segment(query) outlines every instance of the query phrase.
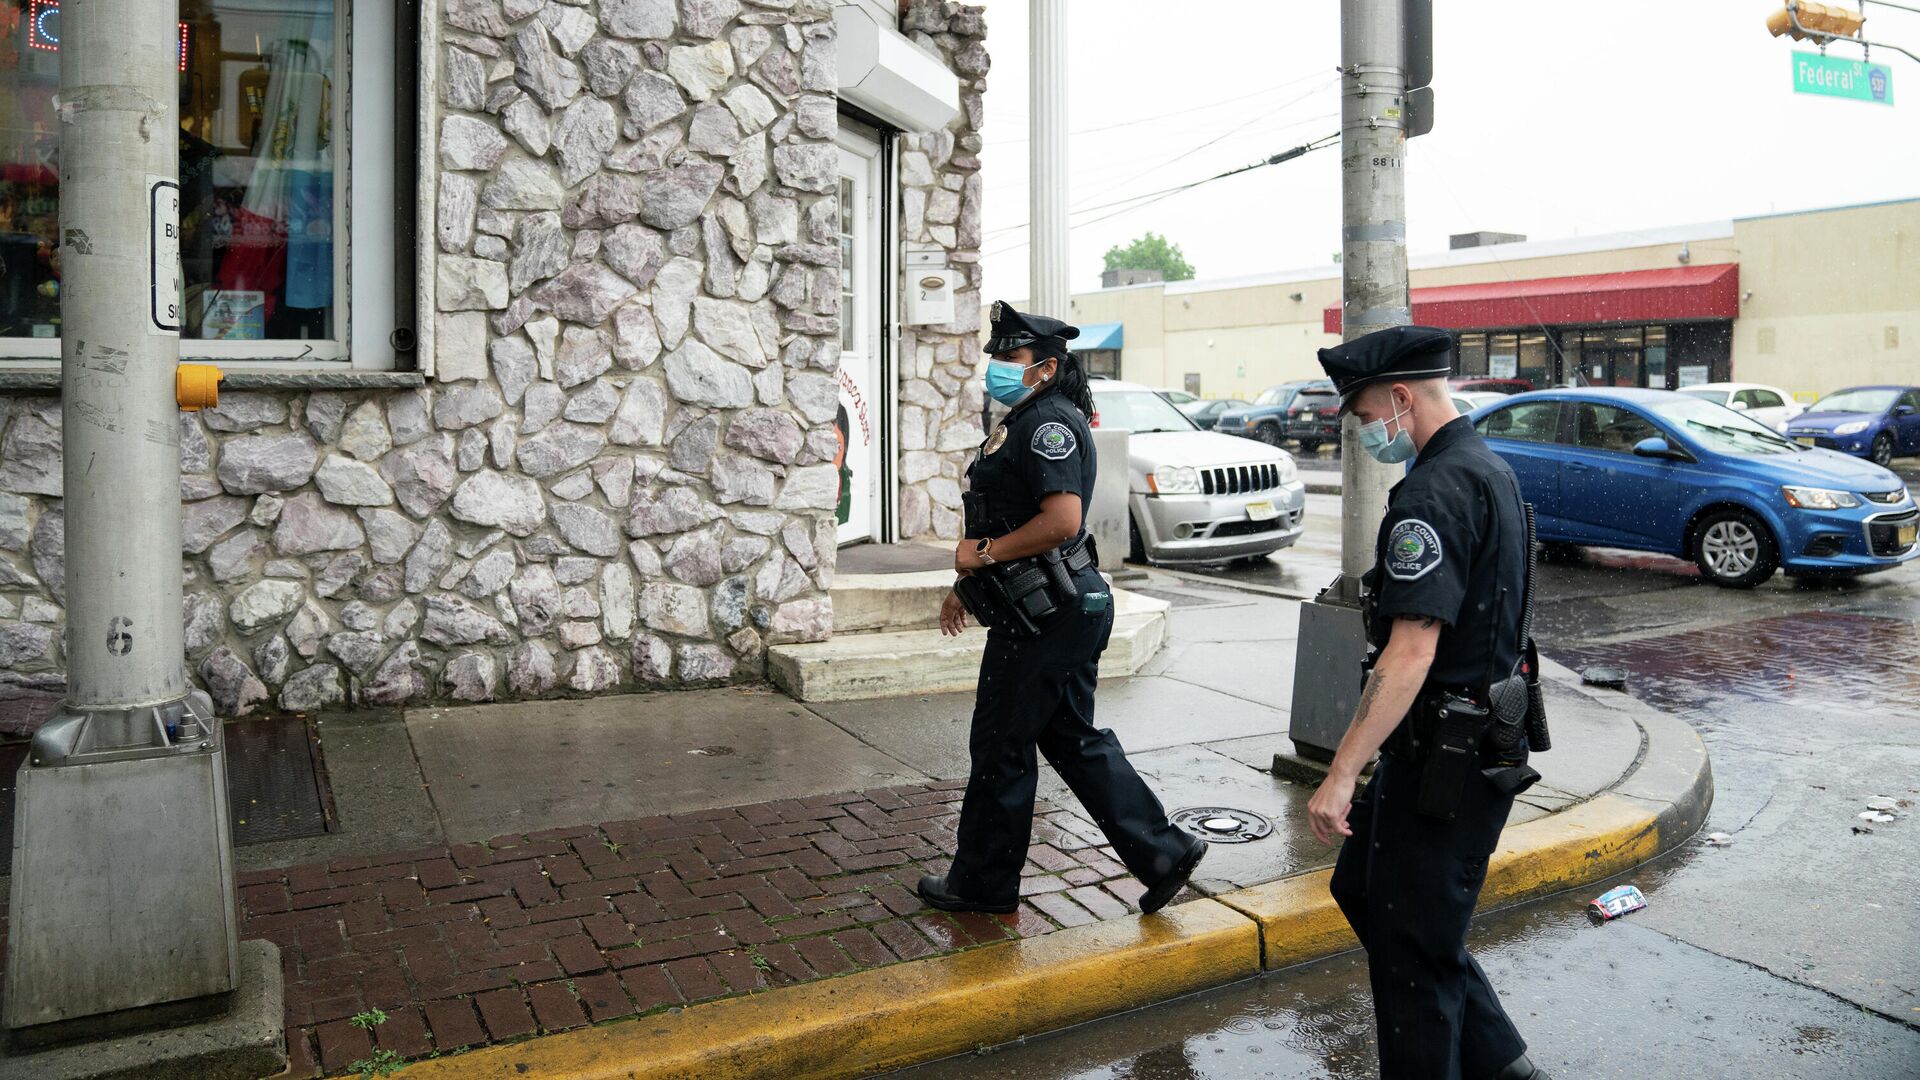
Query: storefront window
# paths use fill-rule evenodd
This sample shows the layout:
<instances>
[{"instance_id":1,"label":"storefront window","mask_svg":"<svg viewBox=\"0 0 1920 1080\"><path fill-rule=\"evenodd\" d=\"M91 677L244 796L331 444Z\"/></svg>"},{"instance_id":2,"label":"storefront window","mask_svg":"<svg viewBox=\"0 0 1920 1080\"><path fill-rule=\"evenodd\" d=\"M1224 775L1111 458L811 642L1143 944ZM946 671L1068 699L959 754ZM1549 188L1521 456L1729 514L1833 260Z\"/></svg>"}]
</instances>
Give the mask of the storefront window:
<instances>
[{"instance_id":1,"label":"storefront window","mask_svg":"<svg viewBox=\"0 0 1920 1080\"><path fill-rule=\"evenodd\" d=\"M1509 333L1496 333L1488 336L1488 363L1487 374L1494 378L1519 378L1519 338L1517 334Z\"/></svg>"},{"instance_id":2,"label":"storefront window","mask_svg":"<svg viewBox=\"0 0 1920 1080\"><path fill-rule=\"evenodd\" d=\"M1647 379L1647 385L1654 388L1668 388L1667 367L1666 328L1662 326L1647 326L1645 330L1644 354Z\"/></svg>"},{"instance_id":3,"label":"storefront window","mask_svg":"<svg viewBox=\"0 0 1920 1080\"><path fill-rule=\"evenodd\" d=\"M1552 350L1545 333L1537 331L1520 335L1519 341L1517 377L1530 381L1535 388L1546 388L1552 384L1551 365Z\"/></svg>"},{"instance_id":4,"label":"storefront window","mask_svg":"<svg viewBox=\"0 0 1920 1080\"><path fill-rule=\"evenodd\" d=\"M340 338L339 194L346 162L341 116L345 86L336 12L340 0L279 0L270 6L239 0L182 0L180 7L180 218L184 289L183 351L194 351L192 342L331 340ZM53 103L59 88L59 0L0 0L0 338L58 338L60 331L60 270L58 246L58 126Z\"/></svg>"},{"instance_id":5,"label":"storefront window","mask_svg":"<svg viewBox=\"0 0 1920 1080\"><path fill-rule=\"evenodd\" d=\"M1486 376L1488 361L1486 335L1482 333L1464 333L1459 336L1458 351L1458 374L1462 376Z\"/></svg>"}]
</instances>

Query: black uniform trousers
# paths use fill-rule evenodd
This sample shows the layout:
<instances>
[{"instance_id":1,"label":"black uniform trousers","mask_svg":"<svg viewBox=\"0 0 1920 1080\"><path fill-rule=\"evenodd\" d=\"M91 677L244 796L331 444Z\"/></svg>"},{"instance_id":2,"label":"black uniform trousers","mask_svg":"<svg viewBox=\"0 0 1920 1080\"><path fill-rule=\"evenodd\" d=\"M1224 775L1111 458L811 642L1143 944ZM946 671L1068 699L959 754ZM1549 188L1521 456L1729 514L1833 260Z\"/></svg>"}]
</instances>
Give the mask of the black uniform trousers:
<instances>
[{"instance_id":1,"label":"black uniform trousers","mask_svg":"<svg viewBox=\"0 0 1920 1080\"><path fill-rule=\"evenodd\" d=\"M1098 659L1108 643L1114 617L1110 603L1103 612L1085 613L1075 600L1070 609L1054 614L1037 638L1021 640L999 631L990 632L982 662L970 737L971 770L958 827L958 850L946 880L957 894L989 903L1015 900L1030 841L1037 780L1036 748L1064 780L1106 836L1129 871L1150 886L1164 879L1188 849L1188 835L1169 822L1162 804L1133 769L1113 732L1093 727ZM1108 591L1105 581L1085 570L1074 577L1080 593Z\"/></svg>"},{"instance_id":2,"label":"black uniform trousers","mask_svg":"<svg viewBox=\"0 0 1920 1080\"><path fill-rule=\"evenodd\" d=\"M1513 802L1475 770L1468 775L1452 822L1421 815L1416 808L1422 766L1384 755L1369 783L1355 801L1348 821L1352 832L1339 853L1330 889L1366 951L1377 1020L1381 1080L1481 1080L1524 1054L1526 1046L1464 941L1492 854Z\"/></svg>"}]
</instances>

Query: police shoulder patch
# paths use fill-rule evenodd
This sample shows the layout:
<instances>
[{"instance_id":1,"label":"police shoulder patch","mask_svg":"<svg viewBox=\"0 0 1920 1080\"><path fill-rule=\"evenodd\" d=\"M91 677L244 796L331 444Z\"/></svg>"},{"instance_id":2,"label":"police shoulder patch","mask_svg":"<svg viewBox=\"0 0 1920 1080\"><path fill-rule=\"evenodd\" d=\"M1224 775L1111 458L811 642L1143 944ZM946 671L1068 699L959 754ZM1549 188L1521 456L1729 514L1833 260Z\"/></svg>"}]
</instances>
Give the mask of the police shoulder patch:
<instances>
[{"instance_id":1,"label":"police shoulder patch","mask_svg":"<svg viewBox=\"0 0 1920 1080\"><path fill-rule=\"evenodd\" d=\"M1444 557L1443 547L1437 531L1422 519L1407 519L1396 524L1390 532L1383 556L1384 566L1389 577L1396 580L1409 581L1419 579L1440 565Z\"/></svg>"},{"instance_id":2,"label":"police shoulder patch","mask_svg":"<svg viewBox=\"0 0 1920 1080\"><path fill-rule=\"evenodd\" d=\"M1075 452L1077 444L1074 434L1066 424L1057 421L1046 423L1035 429L1030 448L1039 455L1050 460L1064 460Z\"/></svg>"}]
</instances>

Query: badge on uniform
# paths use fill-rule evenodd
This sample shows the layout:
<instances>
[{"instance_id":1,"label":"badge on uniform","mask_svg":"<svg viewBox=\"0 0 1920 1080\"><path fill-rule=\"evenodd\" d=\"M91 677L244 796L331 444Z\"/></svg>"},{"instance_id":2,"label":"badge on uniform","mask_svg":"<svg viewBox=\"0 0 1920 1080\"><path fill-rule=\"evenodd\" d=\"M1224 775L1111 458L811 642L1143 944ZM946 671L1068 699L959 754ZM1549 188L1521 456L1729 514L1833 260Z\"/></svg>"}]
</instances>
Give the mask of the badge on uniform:
<instances>
[{"instance_id":1,"label":"badge on uniform","mask_svg":"<svg viewBox=\"0 0 1920 1080\"><path fill-rule=\"evenodd\" d=\"M1003 426L996 429L989 437L984 445L983 454L990 455L994 453L1004 445L1007 437L1007 429Z\"/></svg>"},{"instance_id":2,"label":"badge on uniform","mask_svg":"<svg viewBox=\"0 0 1920 1080\"><path fill-rule=\"evenodd\" d=\"M1071 429L1061 422L1049 422L1039 427L1034 433L1031 449L1040 456L1054 461L1063 460L1073 454L1077 444Z\"/></svg>"},{"instance_id":3,"label":"badge on uniform","mask_svg":"<svg viewBox=\"0 0 1920 1080\"><path fill-rule=\"evenodd\" d=\"M1396 524L1389 535L1383 562L1390 578L1405 581L1416 580L1439 566L1443 558L1442 544L1437 532L1426 522L1416 519L1407 519Z\"/></svg>"}]
</instances>

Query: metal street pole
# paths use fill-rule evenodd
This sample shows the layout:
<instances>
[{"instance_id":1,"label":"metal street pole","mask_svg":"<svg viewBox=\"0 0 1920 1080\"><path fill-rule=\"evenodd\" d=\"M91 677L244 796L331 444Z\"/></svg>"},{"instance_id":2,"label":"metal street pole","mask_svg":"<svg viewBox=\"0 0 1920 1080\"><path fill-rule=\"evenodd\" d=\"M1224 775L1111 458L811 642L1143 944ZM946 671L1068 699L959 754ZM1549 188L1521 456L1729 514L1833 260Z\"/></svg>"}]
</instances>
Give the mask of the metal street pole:
<instances>
[{"instance_id":1,"label":"metal street pole","mask_svg":"<svg viewBox=\"0 0 1920 1080\"><path fill-rule=\"evenodd\" d=\"M1406 249L1405 206L1404 62L1401 0L1342 0L1342 203L1343 340L1411 322ZM1358 447L1356 418L1347 416L1342 425L1342 597L1358 599L1358 579L1373 566L1377 533L1383 518L1387 494L1400 470L1375 460Z\"/></svg>"},{"instance_id":2,"label":"metal street pole","mask_svg":"<svg viewBox=\"0 0 1920 1080\"><path fill-rule=\"evenodd\" d=\"M1350 340L1375 330L1410 323L1405 220L1406 67L1403 0L1341 0L1343 234L1342 238L1343 340ZM1388 491L1397 478L1397 469L1374 460L1359 447L1357 421L1349 415L1342 422L1342 571L1339 579L1303 608L1289 734L1300 756L1327 762L1351 720L1361 686L1360 663L1366 649L1359 607L1360 577L1371 568ZM1276 770L1285 770L1284 756L1276 758Z\"/></svg>"},{"instance_id":3,"label":"metal street pole","mask_svg":"<svg viewBox=\"0 0 1920 1080\"><path fill-rule=\"evenodd\" d=\"M6 1027L46 1032L81 1021L89 1032L177 1019L213 1009L236 982L234 886L221 734L205 693L189 692L183 668L178 412L175 398L180 294L178 227L178 0L88 0L66 5L60 61L60 258L64 297L62 350L67 698L61 711L37 732L17 786L10 932L3 1017Z\"/></svg>"},{"instance_id":4,"label":"metal street pole","mask_svg":"<svg viewBox=\"0 0 1920 1080\"><path fill-rule=\"evenodd\" d=\"M1032 0L1030 11L1030 267L1030 299L1031 311L1071 322L1069 276L1069 238L1067 204L1067 0Z\"/></svg>"}]
</instances>

